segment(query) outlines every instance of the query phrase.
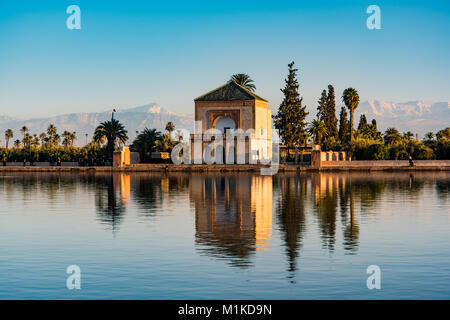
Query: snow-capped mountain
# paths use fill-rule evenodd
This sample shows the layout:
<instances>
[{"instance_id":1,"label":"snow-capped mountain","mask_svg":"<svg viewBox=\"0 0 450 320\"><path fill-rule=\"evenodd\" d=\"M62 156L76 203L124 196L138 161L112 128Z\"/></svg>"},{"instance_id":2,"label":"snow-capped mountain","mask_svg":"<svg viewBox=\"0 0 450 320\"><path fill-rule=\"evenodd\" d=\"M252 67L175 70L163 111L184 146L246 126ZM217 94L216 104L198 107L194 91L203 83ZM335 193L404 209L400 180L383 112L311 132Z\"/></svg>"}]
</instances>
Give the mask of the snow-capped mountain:
<instances>
[{"instance_id":1,"label":"snow-capped mountain","mask_svg":"<svg viewBox=\"0 0 450 320\"><path fill-rule=\"evenodd\" d=\"M398 103L376 100L369 100L361 103L355 112L355 128L357 125L361 114L366 114L368 121L376 119L379 130L384 130L389 127L395 127L401 132L410 131L418 134L421 138L425 133L430 131L435 132L450 126L450 102L439 102L411 101L402 103Z\"/></svg>"},{"instance_id":2,"label":"snow-capped mountain","mask_svg":"<svg viewBox=\"0 0 450 320\"><path fill-rule=\"evenodd\" d=\"M383 131L389 127L395 127L401 132L411 131L422 137L425 133L430 131L434 132L450 126L450 102L436 102L413 101L402 103L398 103L376 100L362 101L355 112L354 126L357 127L360 115L364 113L369 121L376 119L379 130ZM0 132L1 144L4 145L4 139L3 134L6 129L11 129L15 132L12 141L23 138L19 130L24 125L29 128L31 134L39 134L45 131L50 124L55 124L60 135L64 130L76 132L77 136L76 145L80 146L86 143L86 134L88 134L87 140L91 141L94 130L101 122L111 119L111 110L103 112L83 113L75 113L46 118L18 119L0 115ZM114 117L122 122L128 131L130 141L134 140L137 131L141 131L146 127L163 131L167 122L172 121L177 129L187 129L193 132L194 120L193 114L182 114L169 111L154 103L127 109L119 108Z\"/></svg>"},{"instance_id":3,"label":"snow-capped mountain","mask_svg":"<svg viewBox=\"0 0 450 320\"><path fill-rule=\"evenodd\" d=\"M111 111L104 112L84 113L75 113L46 118L22 119L17 119L0 116L0 129L2 133L7 129L11 129L15 132L12 141L23 138L19 129L23 126L27 126L31 134L39 134L46 131L47 127L51 124L56 125L59 135L65 130L76 132L77 138L75 144L79 146L84 145L86 141L86 134L88 134L88 142L92 139L93 132L100 123L111 119ZM117 112L114 114L114 118L120 120L127 130L130 141L134 140L137 131L141 131L146 127L163 131L167 122L172 121L177 129L185 129L192 130L194 122L193 115L176 113L166 110L156 103L153 103L133 108L125 109L119 108ZM4 145L3 134L2 141Z\"/></svg>"}]
</instances>

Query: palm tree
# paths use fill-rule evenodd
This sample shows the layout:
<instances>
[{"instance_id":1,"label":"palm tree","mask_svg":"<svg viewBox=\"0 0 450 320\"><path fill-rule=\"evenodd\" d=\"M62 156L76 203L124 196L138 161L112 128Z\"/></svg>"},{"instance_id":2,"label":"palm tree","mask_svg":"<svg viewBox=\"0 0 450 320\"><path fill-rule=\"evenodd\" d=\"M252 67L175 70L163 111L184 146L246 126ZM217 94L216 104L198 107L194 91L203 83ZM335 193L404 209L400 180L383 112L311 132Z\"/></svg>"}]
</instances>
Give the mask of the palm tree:
<instances>
[{"instance_id":1,"label":"palm tree","mask_svg":"<svg viewBox=\"0 0 450 320\"><path fill-rule=\"evenodd\" d=\"M251 79L249 75L241 73L237 74L232 75L230 80L229 81L229 82L233 82L245 88L250 91L254 92L256 90L256 86L254 85L254 81Z\"/></svg>"},{"instance_id":2,"label":"palm tree","mask_svg":"<svg viewBox=\"0 0 450 320\"><path fill-rule=\"evenodd\" d=\"M392 128L388 128L385 132L384 137L385 144L389 144L388 145L396 143L401 141L402 138L400 133L399 132L396 128L390 127Z\"/></svg>"},{"instance_id":3,"label":"palm tree","mask_svg":"<svg viewBox=\"0 0 450 320\"><path fill-rule=\"evenodd\" d=\"M327 135L327 131L326 126L322 120L316 119L311 124L308 130L309 134L311 134L314 138L314 140L315 144L319 144L320 145L322 137L326 136Z\"/></svg>"},{"instance_id":4,"label":"palm tree","mask_svg":"<svg viewBox=\"0 0 450 320\"><path fill-rule=\"evenodd\" d=\"M408 131L405 133L403 133L403 137L407 140L409 140L413 138L414 136L414 134L412 132Z\"/></svg>"},{"instance_id":5,"label":"palm tree","mask_svg":"<svg viewBox=\"0 0 450 320\"><path fill-rule=\"evenodd\" d=\"M112 158L117 139L119 142L124 143L128 140L127 132L122 124L116 119L111 119L113 120L103 122L95 129L94 136L94 141L101 142L105 137L107 140L108 157L109 156L111 160Z\"/></svg>"},{"instance_id":6,"label":"palm tree","mask_svg":"<svg viewBox=\"0 0 450 320\"><path fill-rule=\"evenodd\" d=\"M30 147L31 145L32 140L32 136L28 133L26 133L23 140L23 146L26 147Z\"/></svg>"},{"instance_id":7,"label":"palm tree","mask_svg":"<svg viewBox=\"0 0 450 320\"><path fill-rule=\"evenodd\" d=\"M350 142L354 141L353 140L353 135L354 129L353 125L354 113L355 109L358 107L360 100L358 93L356 89L350 87L350 88L345 89L342 95L342 99L344 103L349 110L350 116Z\"/></svg>"},{"instance_id":8,"label":"palm tree","mask_svg":"<svg viewBox=\"0 0 450 320\"><path fill-rule=\"evenodd\" d=\"M52 145L57 146L58 146L61 140L61 138L59 134L55 134L52 138L51 141Z\"/></svg>"},{"instance_id":9,"label":"palm tree","mask_svg":"<svg viewBox=\"0 0 450 320\"><path fill-rule=\"evenodd\" d=\"M33 134L33 139L31 143L33 147L37 147L35 148L39 147L40 143L40 141L39 137L35 134Z\"/></svg>"},{"instance_id":10,"label":"palm tree","mask_svg":"<svg viewBox=\"0 0 450 320\"><path fill-rule=\"evenodd\" d=\"M19 141L18 139L14 141L14 146L15 148L19 148L21 143L20 140Z\"/></svg>"},{"instance_id":11,"label":"palm tree","mask_svg":"<svg viewBox=\"0 0 450 320\"><path fill-rule=\"evenodd\" d=\"M444 129L439 131L436 133L436 137L438 140L445 139L450 139L450 127L448 127Z\"/></svg>"},{"instance_id":12,"label":"palm tree","mask_svg":"<svg viewBox=\"0 0 450 320\"><path fill-rule=\"evenodd\" d=\"M21 131L21 132L23 136L23 143L25 143L25 137L26 133L30 130L25 126L23 126L20 131Z\"/></svg>"},{"instance_id":13,"label":"palm tree","mask_svg":"<svg viewBox=\"0 0 450 320\"><path fill-rule=\"evenodd\" d=\"M54 124L50 124L47 129L47 134L51 137L55 135L56 135L57 131L57 129Z\"/></svg>"},{"instance_id":14,"label":"palm tree","mask_svg":"<svg viewBox=\"0 0 450 320\"><path fill-rule=\"evenodd\" d=\"M93 139L94 143L99 146L103 146L105 144L106 140L106 136L102 136L97 140L95 140L93 136Z\"/></svg>"},{"instance_id":15,"label":"palm tree","mask_svg":"<svg viewBox=\"0 0 450 320\"><path fill-rule=\"evenodd\" d=\"M165 130L169 133L170 136L171 134L175 129L175 128L174 124L170 121L166 124Z\"/></svg>"},{"instance_id":16,"label":"palm tree","mask_svg":"<svg viewBox=\"0 0 450 320\"><path fill-rule=\"evenodd\" d=\"M62 133L63 141L62 143L65 148L68 148L66 147L70 146L70 135L71 133L66 130Z\"/></svg>"},{"instance_id":17,"label":"palm tree","mask_svg":"<svg viewBox=\"0 0 450 320\"><path fill-rule=\"evenodd\" d=\"M54 124L50 124L48 128L47 129L48 141L49 141L51 145L57 145L59 142L60 138L58 134L57 133L57 129Z\"/></svg>"},{"instance_id":18,"label":"palm tree","mask_svg":"<svg viewBox=\"0 0 450 320\"><path fill-rule=\"evenodd\" d=\"M424 135L425 140L430 141L434 140L434 136L435 136L433 132L429 132Z\"/></svg>"},{"instance_id":19,"label":"palm tree","mask_svg":"<svg viewBox=\"0 0 450 320\"><path fill-rule=\"evenodd\" d=\"M9 141L12 137L13 139L13 130L9 129L8 128L5 132L6 148L7 150L8 148Z\"/></svg>"},{"instance_id":20,"label":"palm tree","mask_svg":"<svg viewBox=\"0 0 450 320\"><path fill-rule=\"evenodd\" d=\"M158 140L156 143L156 150L160 152L171 152L173 148L177 145L178 142L177 141L172 139L172 137L168 134L164 134L162 140Z\"/></svg>"},{"instance_id":21,"label":"palm tree","mask_svg":"<svg viewBox=\"0 0 450 320\"><path fill-rule=\"evenodd\" d=\"M39 136L39 138L41 142L41 146L43 146L45 143L47 138L45 133L43 131Z\"/></svg>"},{"instance_id":22,"label":"palm tree","mask_svg":"<svg viewBox=\"0 0 450 320\"><path fill-rule=\"evenodd\" d=\"M75 139L76 141L76 132L70 132L66 130L66 131L63 132L62 137L64 138L62 143L65 148L72 146L74 142Z\"/></svg>"},{"instance_id":23,"label":"palm tree","mask_svg":"<svg viewBox=\"0 0 450 320\"><path fill-rule=\"evenodd\" d=\"M151 154L151 152L155 151L159 141L160 141L164 138L161 133L155 129L151 129L145 128L136 138L132 144L131 149L140 153L140 156L142 160L148 159Z\"/></svg>"}]
</instances>

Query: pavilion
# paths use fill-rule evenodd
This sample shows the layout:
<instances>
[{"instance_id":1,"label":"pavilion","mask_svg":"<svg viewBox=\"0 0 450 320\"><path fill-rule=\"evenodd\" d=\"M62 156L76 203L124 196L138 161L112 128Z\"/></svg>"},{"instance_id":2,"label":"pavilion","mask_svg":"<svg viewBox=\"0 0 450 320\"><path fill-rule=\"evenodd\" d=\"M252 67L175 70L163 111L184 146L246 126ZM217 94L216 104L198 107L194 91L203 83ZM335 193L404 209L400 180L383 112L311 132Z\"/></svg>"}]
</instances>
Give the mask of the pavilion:
<instances>
[{"instance_id":1,"label":"pavilion","mask_svg":"<svg viewBox=\"0 0 450 320\"><path fill-rule=\"evenodd\" d=\"M217 88L195 99L195 134L191 135L191 156L194 163L204 163L203 155L208 145L215 141L217 147L213 152L215 159L214 163L224 163L228 164L243 163L262 163L271 158L272 148L272 136L271 132L272 124L271 111L268 107L268 101L240 85L230 81L224 85Z\"/></svg>"}]
</instances>

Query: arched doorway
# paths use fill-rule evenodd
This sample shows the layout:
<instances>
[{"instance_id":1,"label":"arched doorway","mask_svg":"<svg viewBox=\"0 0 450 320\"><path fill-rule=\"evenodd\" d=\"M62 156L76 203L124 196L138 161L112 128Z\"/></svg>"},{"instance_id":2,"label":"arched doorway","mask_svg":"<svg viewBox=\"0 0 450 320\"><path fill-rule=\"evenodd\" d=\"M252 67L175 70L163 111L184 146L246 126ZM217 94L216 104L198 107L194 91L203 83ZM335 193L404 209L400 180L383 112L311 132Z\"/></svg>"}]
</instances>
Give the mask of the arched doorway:
<instances>
[{"instance_id":1,"label":"arched doorway","mask_svg":"<svg viewBox=\"0 0 450 320\"><path fill-rule=\"evenodd\" d=\"M226 116L223 116L218 119L217 119L215 123L214 128L219 130L224 134L226 134L228 130L235 130L236 128L236 124L234 120L230 117Z\"/></svg>"}]
</instances>

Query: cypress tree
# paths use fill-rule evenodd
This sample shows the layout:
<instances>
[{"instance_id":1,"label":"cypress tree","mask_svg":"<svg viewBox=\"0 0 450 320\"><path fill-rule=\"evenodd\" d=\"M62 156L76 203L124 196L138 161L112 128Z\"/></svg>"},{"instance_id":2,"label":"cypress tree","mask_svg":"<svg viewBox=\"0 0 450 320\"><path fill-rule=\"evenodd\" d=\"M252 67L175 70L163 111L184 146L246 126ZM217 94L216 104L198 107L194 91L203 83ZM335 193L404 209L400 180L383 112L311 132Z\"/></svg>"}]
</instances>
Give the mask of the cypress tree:
<instances>
[{"instance_id":1,"label":"cypress tree","mask_svg":"<svg viewBox=\"0 0 450 320\"><path fill-rule=\"evenodd\" d=\"M358 130L360 130L366 127L367 125L367 120L365 114L363 114L360 116L360 120L358 126Z\"/></svg>"},{"instance_id":2,"label":"cypress tree","mask_svg":"<svg viewBox=\"0 0 450 320\"><path fill-rule=\"evenodd\" d=\"M317 115L317 119L318 119L325 123L326 115L326 111L328 99L326 90L323 90L320 99L318 100Z\"/></svg>"},{"instance_id":3,"label":"cypress tree","mask_svg":"<svg viewBox=\"0 0 450 320\"><path fill-rule=\"evenodd\" d=\"M375 129L376 131L377 129L377 124L376 119L372 119L372 125Z\"/></svg>"},{"instance_id":4,"label":"cypress tree","mask_svg":"<svg viewBox=\"0 0 450 320\"><path fill-rule=\"evenodd\" d=\"M328 135L328 137L333 137L337 138L338 136L338 127L337 125L338 121L336 117L335 96L334 88L332 85L328 85L328 91L326 107L326 112L325 123Z\"/></svg>"},{"instance_id":5,"label":"cypress tree","mask_svg":"<svg viewBox=\"0 0 450 320\"><path fill-rule=\"evenodd\" d=\"M289 68L288 75L285 81L285 87L281 90L284 95L284 99L280 105L277 113L274 117L274 127L279 130L279 133L283 143L289 148L295 147L295 146L300 144L305 138L306 128L306 117L308 113L305 106L302 105L302 99L299 93L299 85L297 79L296 80L298 70L293 68L295 62L291 62L288 66Z\"/></svg>"},{"instance_id":6,"label":"cypress tree","mask_svg":"<svg viewBox=\"0 0 450 320\"><path fill-rule=\"evenodd\" d=\"M342 107L340 112L339 129L338 135L340 140L342 144L346 144L348 141L350 132L349 131L350 127L349 122L347 117L347 113L346 108Z\"/></svg>"}]
</instances>

